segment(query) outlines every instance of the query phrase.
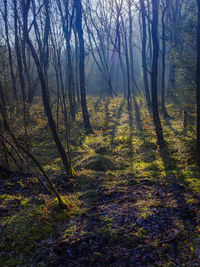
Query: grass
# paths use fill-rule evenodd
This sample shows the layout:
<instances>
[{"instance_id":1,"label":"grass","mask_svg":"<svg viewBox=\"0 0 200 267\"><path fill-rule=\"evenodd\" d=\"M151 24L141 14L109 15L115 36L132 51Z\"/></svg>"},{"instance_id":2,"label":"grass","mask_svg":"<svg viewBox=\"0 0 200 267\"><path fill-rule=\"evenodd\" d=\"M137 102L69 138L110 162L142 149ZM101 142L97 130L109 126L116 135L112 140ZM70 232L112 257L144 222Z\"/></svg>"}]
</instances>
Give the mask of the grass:
<instances>
[{"instance_id":1,"label":"grass","mask_svg":"<svg viewBox=\"0 0 200 267\"><path fill-rule=\"evenodd\" d=\"M196 195L200 195L199 169L193 162L193 147L195 136L194 128L189 127L186 136L182 130L182 117L174 107L168 106L168 113L176 119L167 122L161 117L164 128L164 135L168 146L169 152L161 154L157 146L153 123L144 104L138 100L140 111L140 129L137 128L136 114L134 110L131 119L126 104L121 97L104 101L92 97L89 101L89 111L94 130L94 134L86 136L82 128L81 113L77 113L77 121L72 125L71 136L71 153L75 174L72 193L63 177L63 167L49 131L40 101L33 105L30 110L31 118L28 129L31 149L60 190L62 197L68 208L64 211L60 209L55 199L36 187L37 197L30 190L26 193L27 187L25 182L22 178L17 185L21 191L15 192L16 182L10 181L5 181L5 188L10 191L0 196L0 208L9 210L0 220L1 236L0 248L3 253L0 260L0 265L4 266L38 265L47 266L54 262L57 254L52 250L54 246L64 246L67 260L64 264L83 264L80 258L95 265L99 263L103 266L112 262L120 265L124 261L128 264L134 264L129 256L136 249L135 256L143 249L148 257L149 248L157 259L156 266L169 266L178 256L180 263L189 264L198 260L200 219L196 219L196 230L189 230L187 223L173 214L173 210L179 210L179 198L169 189L172 184L184 184L187 190L182 197L186 204L196 210L199 202ZM175 238L178 243L176 252L173 257L173 242L164 242L174 237L176 231L181 233ZM66 149L65 131L61 118L59 134ZM23 137L23 131L19 129L17 133ZM164 224L163 229L159 229L161 220ZM106 247L112 251L102 250ZM170 217L171 221L166 220Z\"/></svg>"},{"instance_id":2,"label":"grass","mask_svg":"<svg viewBox=\"0 0 200 267\"><path fill-rule=\"evenodd\" d=\"M59 224L67 221L72 218L81 214L84 210L76 196L71 195L68 199L66 197L62 197L63 201L67 206L68 210L63 210L59 207L56 199L42 195L39 198L37 202L33 201L33 198L24 198L20 196L12 195L4 195L0 199L3 201L1 207L7 207L10 211L8 216L2 217L0 221L1 233L1 237L0 250L4 252L0 258L0 266L12 266L23 265L28 262L30 263L40 259L36 257L42 257L46 264L50 263L51 258L47 254L49 244L48 243L59 238ZM11 201L17 201L17 205ZM12 211L17 208L17 212ZM9 256L12 251L12 257Z\"/></svg>"}]
</instances>

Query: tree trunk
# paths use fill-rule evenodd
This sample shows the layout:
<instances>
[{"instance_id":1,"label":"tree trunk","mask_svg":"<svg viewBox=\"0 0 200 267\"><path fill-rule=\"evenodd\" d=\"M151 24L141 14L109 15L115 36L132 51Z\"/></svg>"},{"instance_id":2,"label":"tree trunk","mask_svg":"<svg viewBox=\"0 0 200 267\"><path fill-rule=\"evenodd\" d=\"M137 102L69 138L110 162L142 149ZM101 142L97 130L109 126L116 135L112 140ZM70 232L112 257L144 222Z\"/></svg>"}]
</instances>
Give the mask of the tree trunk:
<instances>
[{"instance_id":1,"label":"tree trunk","mask_svg":"<svg viewBox=\"0 0 200 267\"><path fill-rule=\"evenodd\" d=\"M79 86L79 76L78 65L79 67L78 61L79 63L78 58L79 58L78 47L78 39L76 29L74 26L74 37L75 41L74 39L75 43L75 90L77 98L77 102L80 103L80 96L79 91L80 93Z\"/></svg>"},{"instance_id":2,"label":"tree trunk","mask_svg":"<svg viewBox=\"0 0 200 267\"><path fill-rule=\"evenodd\" d=\"M129 47L130 63L130 70L131 86L132 91L133 95L135 93L134 86L134 71L133 54L133 20L131 12L131 1L129 0L128 3L129 22Z\"/></svg>"},{"instance_id":3,"label":"tree trunk","mask_svg":"<svg viewBox=\"0 0 200 267\"><path fill-rule=\"evenodd\" d=\"M74 121L75 119L75 107L73 99L74 82L73 79L73 70L71 58L71 49L69 33L65 33L65 37L67 45L67 54L68 70L68 93L70 106L71 116Z\"/></svg>"},{"instance_id":4,"label":"tree trunk","mask_svg":"<svg viewBox=\"0 0 200 267\"><path fill-rule=\"evenodd\" d=\"M197 59L196 76L196 89L197 107L197 163L200 167L200 0L197 0L198 8L198 16L197 33Z\"/></svg>"},{"instance_id":5,"label":"tree trunk","mask_svg":"<svg viewBox=\"0 0 200 267\"><path fill-rule=\"evenodd\" d=\"M167 12L167 7L165 7L162 13L162 79L162 93L161 97L162 111L164 115L164 116L168 116L167 111L165 105L165 82L166 64L166 40L165 42L166 36L165 37L166 33L165 18L166 10Z\"/></svg>"},{"instance_id":6,"label":"tree trunk","mask_svg":"<svg viewBox=\"0 0 200 267\"><path fill-rule=\"evenodd\" d=\"M18 35L18 17L17 2L15 1L13 1L14 7L14 25L15 43L15 48L17 60L17 63L19 71L19 78L21 90L23 103L23 110L24 126L25 136L26 148L28 148L28 140L27 125L26 106L26 99L25 84L23 72L22 56L20 46Z\"/></svg>"},{"instance_id":7,"label":"tree trunk","mask_svg":"<svg viewBox=\"0 0 200 267\"><path fill-rule=\"evenodd\" d=\"M15 100L18 100L17 92L16 83L13 67L12 53L11 50L9 37L8 26L8 13L7 4L7 0L4 0L4 6L5 10L4 17L5 29L6 37L6 41L8 49L9 63L11 77L12 81L13 91L13 95Z\"/></svg>"},{"instance_id":8,"label":"tree trunk","mask_svg":"<svg viewBox=\"0 0 200 267\"><path fill-rule=\"evenodd\" d=\"M71 167L69 163L67 155L57 133L56 128L51 109L49 99L47 87L45 79L40 63L39 59L30 39L28 33L27 25L28 19L28 15L30 3L30 0L27 0L26 4L24 1L23 5L23 9L24 29L24 37L31 52L32 56L37 68L38 75L40 80L42 91L42 95L44 107L48 120L49 125L55 142L59 153L65 167L67 174L72 175L71 172Z\"/></svg>"},{"instance_id":9,"label":"tree trunk","mask_svg":"<svg viewBox=\"0 0 200 267\"><path fill-rule=\"evenodd\" d=\"M140 4L142 16L142 63L143 73L144 85L146 100L149 111L151 111L151 100L149 90L149 86L147 72L147 68L146 51L146 46L147 38L146 25L145 10L144 1L142 0L140 0Z\"/></svg>"},{"instance_id":10,"label":"tree trunk","mask_svg":"<svg viewBox=\"0 0 200 267\"><path fill-rule=\"evenodd\" d=\"M152 72L152 100L153 116L156 132L157 138L157 142L161 150L164 146L164 140L161 123L158 110L158 103L157 90L158 70L158 53L159 49L158 34L158 8L159 0L152 0L153 15L152 22L152 33L153 49L153 53Z\"/></svg>"},{"instance_id":11,"label":"tree trunk","mask_svg":"<svg viewBox=\"0 0 200 267\"><path fill-rule=\"evenodd\" d=\"M80 86L81 100L81 104L85 129L87 133L93 133L93 131L90 122L88 111L86 98L85 81L85 66L84 62L85 58L84 43L83 33L82 24L82 5L81 0L77 0L75 1L76 7L76 25L79 41L80 56L79 67Z\"/></svg>"}]
</instances>

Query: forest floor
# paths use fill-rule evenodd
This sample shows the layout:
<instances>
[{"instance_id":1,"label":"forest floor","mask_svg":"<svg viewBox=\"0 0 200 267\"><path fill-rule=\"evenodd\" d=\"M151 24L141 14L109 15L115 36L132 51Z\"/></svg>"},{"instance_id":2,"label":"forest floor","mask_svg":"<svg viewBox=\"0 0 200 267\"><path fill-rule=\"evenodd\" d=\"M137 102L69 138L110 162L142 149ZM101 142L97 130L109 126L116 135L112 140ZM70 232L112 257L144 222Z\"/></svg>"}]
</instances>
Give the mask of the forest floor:
<instances>
[{"instance_id":1,"label":"forest floor","mask_svg":"<svg viewBox=\"0 0 200 267\"><path fill-rule=\"evenodd\" d=\"M195 132L193 118L189 119L187 131L183 129L182 114L172 106L167 106L170 118L162 120L167 147L162 153L158 150L153 123L145 106L139 99L133 103L131 111L127 109L127 104L120 98L101 100L93 97L89 102L89 109L95 133L86 137L81 122L80 112L71 132L71 148L72 160L75 171L74 179L68 179L63 170L62 165L54 145L40 104L35 104L31 110L31 115L35 118L30 124L29 133L32 151L39 159L45 169L49 174L68 207L65 211L60 209L54 197L45 192L34 176L14 173L8 177L1 174L0 191L0 266L200 266L200 173L194 162L194 136ZM61 121L60 135L66 146L64 128Z\"/></svg>"}]
</instances>

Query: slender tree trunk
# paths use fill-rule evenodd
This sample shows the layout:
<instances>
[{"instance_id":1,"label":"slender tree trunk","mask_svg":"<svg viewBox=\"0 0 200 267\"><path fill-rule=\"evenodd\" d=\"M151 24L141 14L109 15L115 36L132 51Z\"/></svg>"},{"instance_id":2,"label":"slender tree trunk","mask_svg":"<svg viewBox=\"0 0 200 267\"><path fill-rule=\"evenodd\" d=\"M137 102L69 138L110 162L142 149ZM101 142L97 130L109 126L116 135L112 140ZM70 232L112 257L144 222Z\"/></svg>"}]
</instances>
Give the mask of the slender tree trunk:
<instances>
[{"instance_id":1,"label":"slender tree trunk","mask_svg":"<svg viewBox=\"0 0 200 267\"><path fill-rule=\"evenodd\" d=\"M5 98L3 93L1 81L0 80L0 112L2 116L4 124L6 130L10 135L16 146L22 150L27 156L33 160L38 167L39 169L46 179L47 182L50 189L55 195L57 198L59 203L62 208L66 208L62 200L62 199L54 186L49 177L42 167L38 160L26 149L20 144L15 136L12 132L6 118L5 113L6 115L6 110L2 107L1 103L3 103L5 102ZM13 147L22 160L23 160L23 158L17 150L11 143L7 138L2 135L0 136L7 141L9 145Z\"/></svg>"},{"instance_id":2,"label":"slender tree trunk","mask_svg":"<svg viewBox=\"0 0 200 267\"><path fill-rule=\"evenodd\" d=\"M24 69L25 74L26 74L28 89L28 94L27 101L30 105L32 102L33 98L31 97L33 94L33 89L31 81L31 78L27 63L26 56L26 45L25 40L22 40L21 45L22 49L21 50L23 63Z\"/></svg>"},{"instance_id":3,"label":"slender tree trunk","mask_svg":"<svg viewBox=\"0 0 200 267\"><path fill-rule=\"evenodd\" d=\"M143 73L144 85L146 100L149 111L151 111L151 101L149 89L148 76L147 71L147 67L146 50L147 36L146 27L146 23L145 10L144 1L142 0L140 0L140 4L142 17L142 63Z\"/></svg>"},{"instance_id":4,"label":"slender tree trunk","mask_svg":"<svg viewBox=\"0 0 200 267\"><path fill-rule=\"evenodd\" d=\"M56 76L56 80L57 96L57 102L56 115L56 119L57 133L59 129L59 117L60 101L60 90L59 79L58 68L56 65L54 68L55 70Z\"/></svg>"},{"instance_id":5,"label":"slender tree trunk","mask_svg":"<svg viewBox=\"0 0 200 267\"><path fill-rule=\"evenodd\" d=\"M169 0L170 6L171 7L168 13L169 23L171 25L169 30L170 34L170 49L171 55L170 60L169 79L169 86L170 92L172 96L175 96L176 92L176 67L175 56L173 55L174 51L176 51L178 47L177 46L178 42L177 33L178 26L180 26L179 15L179 9L182 1L180 1L174 0L176 1Z\"/></svg>"},{"instance_id":6,"label":"slender tree trunk","mask_svg":"<svg viewBox=\"0 0 200 267\"><path fill-rule=\"evenodd\" d=\"M158 14L159 0L152 0L153 17L152 20L152 31L153 49L153 53L152 72L152 100L153 116L156 132L157 138L157 142L161 150L164 146L164 140L161 123L158 110L158 100L157 93L158 73L158 54L159 50L158 33Z\"/></svg>"},{"instance_id":7,"label":"slender tree trunk","mask_svg":"<svg viewBox=\"0 0 200 267\"><path fill-rule=\"evenodd\" d=\"M133 20L131 10L131 0L129 0L128 3L129 22L129 47L130 63L130 70L131 86L132 91L133 95L135 93L134 86L134 67L133 50Z\"/></svg>"},{"instance_id":8,"label":"slender tree trunk","mask_svg":"<svg viewBox=\"0 0 200 267\"><path fill-rule=\"evenodd\" d=\"M4 6L5 10L4 15L5 31L6 35L6 41L8 49L9 63L11 77L12 81L13 91L13 95L15 100L18 100L17 92L16 83L13 67L13 62L11 49L10 44L8 28L8 13L7 4L7 0L4 0Z\"/></svg>"},{"instance_id":9,"label":"slender tree trunk","mask_svg":"<svg viewBox=\"0 0 200 267\"><path fill-rule=\"evenodd\" d=\"M80 103L80 97L79 82L79 76L78 65L79 67L78 61L79 63L78 58L79 58L78 47L78 39L76 29L74 26L74 30L75 46L75 77L76 77L75 81L75 85L77 100L78 103Z\"/></svg>"},{"instance_id":10,"label":"slender tree trunk","mask_svg":"<svg viewBox=\"0 0 200 267\"><path fill-rule=\"evenodd\" d=\"M70 106L71 116L74 121L75 119L75 107L73 99L74 82L73 81L73 73L71 57L71 49L69 33L64 34L66 35L67 50L67 54L68 70L68 93Z\"/></svg>"},{"instance_id":11,"label":"slender tree trunk","mask_svg":"<svg viewBox=\"0 0 200 267\"><path fill-rule=\"evenodd\" d=\"M165 82L166 64L166 32L165 20L165 16L167 9L167 7L165 7L162 13L162 76L161 80L162 78L161 84L162 82L162 92L161 99L162 111L164 115L164 116L168 116L167 111L165 105Z\"/></svg>"},{"instance_id":12,"label":"slender tree trunk","mask_svg":"<svg viewBox=\"0 0 200 267\"><path fill-rule=\"evenodd\" d=\"M196 76L196 88L197 106L197 163L200 167L200 0L197 0L198 8L198 16L197 33L197 59Z\"/></svg>"},{"instance_id":13,"label":"slender tree trunk","mask_svg":"<svg viewBox=\"0 0 200 267\"><path fill-rule=\"evenodd\" d=\"M57 0L57 4L60 12L62 24L63 32L65 37L66 45L66 51L67 63L68 69L67 69L68 89L68 95L70 107L70 111L72 119L75 120L75 109L76 111L75 105L74 92L74 81L73 70L71 54L71 45L70 40L71 38L72 24L74 16L74 5L73 8L72 13L70 16L69 7L69 1L67 0L64 2L63 0L64 5L65 5L65 13L63 13L61 2L60 0Z\"/></svg>"},{"instance_id":14,"label":"slender tree trunk","mask_svg":"<svg viewBox=\"0 0 200 267\"><path fill-rule=\"evenodd\" d=\"M85 57L84 42L82 24L82 5L81 0L75 0L76 8L76 25L79 41L80 56L79 67L80 83L81 103L82 110L85 129L87 133L93 133L93 131L90 122L89 115L88 111L86 98L85 81L85 62L84 64Z\"/></svg>"},{"instance_id":15,"label":"slender tree trunk","mask_svg":"<svg viewBox=\"0 0 200 267\"><path fill-rule=\"evenodd\" d=\"M126 31L123 20L122 18L122 25L124 37L124 48L125 52L126 64L127 80L127 94L128 108L130 108L131 100L131 87L130 70L130 65L128 51L128 47Z\"/></svg>"},{"instance_id":16,"label":"slender tree trunk","mask_svg":"<svg viewBox=\"0 0 200 267\"><path fill-rule=\"evenodd\" d=\"M28 16L30 4L30 0L25 1L27 2L23 1L23 9L24 29L24 37L30 50L32 54L32 56L36 65L38 74L39 77L42 90L42 95L44 106L45 111L47 116L49 125L55 142L59 153L65 167L67 174L72 175L71 171L71 167L69 163L67 155L61 142L57 132L56 129L56 125L54 121L53 116L50 105L47 87L45 79L40 63L39 59L35 50L29 37L27 26L28 20Z\"/></svg>"},{"instance_id":17,"label":"slender tree trunk","mask_svg":"<svg viewBox=\"0 0 200 267\"><path fill-rule=\"evenodd\" d=\"M149 46L148 61L148 65L146 66L151 67L152 65L152 53L153 55L152 46L151 29L151 23L148 19L148 26L147 24L148 31L149 43L148 41ZM150 17L151 15L150 4L149 0L147 0L147 16ZM146 10L145 11L146 13Z\"/></svg>"},{"instance_id":18,"label":"slender tree trunk","mask_svg":"<svg viewBox=\"0 0 200 267\"><path fill-rule=\"evenodd\" d=\"M25 84L23 72L22 56L20 46L18 35L18 19L17 2L15 1L13 1L14 7L14 22L15 40L15 52L16 50L17 63L19 71L19 78L21 90L23 103L23 112L24 126L25 136L26 148L28 148L28 140L27 125L26 106L26 99Z\"/></svg>"}]
</instances>

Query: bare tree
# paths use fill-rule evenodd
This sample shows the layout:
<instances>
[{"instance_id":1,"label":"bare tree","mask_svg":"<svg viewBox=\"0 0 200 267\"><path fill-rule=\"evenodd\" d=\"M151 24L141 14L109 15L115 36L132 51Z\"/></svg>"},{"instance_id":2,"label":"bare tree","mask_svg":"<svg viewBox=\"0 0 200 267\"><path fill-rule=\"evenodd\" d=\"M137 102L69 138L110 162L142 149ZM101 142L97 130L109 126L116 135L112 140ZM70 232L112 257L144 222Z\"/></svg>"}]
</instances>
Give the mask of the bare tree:
<instances>
[{"instance_id":1,"label":"bare tree","mask_svg":"<svg viewBox=\"0 0 200 267\"><path fill-rule=\"evenodd\" d=\"M159 4L159 0L152 0L152 13L153 11L152 20L152 31L153 49L153 53L152 72L152 102L153 116L156 132L157 138L157 142L161 150L164 146L164 140L161 123L158 110L158 98L157 93L158 73L158 56L159 50L158 31L158 16Z\"/></svg>"},{"instance_id":2,"label":"bare tree","mask_svg":"<svg viewBox=\"0 0 200 267\"><path fill-rule=\"evenodd\" d=\"M83 118L85 129L87 133L93 133L93 131L90 122L88 111L86 98L85 81L85 54L84 41L82 25L82 5L81 0L75 0L76 16L76 27L78 35L79 43L79 51L80 49L79 55L80 59L79 64L79 69L80 85L81 103Z\"/></svg>"},{"instance_id":3,"label":"bare tree","mask_svg":"<svg viewBox=\"0 0 200 267\"><path fill-rule=\"evenodd\" d=\"M166 5L163 0L162 2L162 16L161 20L162 28L162 75L161 80L162 92L161 99L162 111L164 115L164 116L168 116L168 115L165 104L165 87L166 69L166 27L165 23L167 8L168 10L168 6L167 2Z\"/></svg>"},{"instance_id":4,"label":"bare tree","mask_svg":"<svg viewBox=\"0 0 200 267\"><path fill-rule=\"evenodd\" d=\"M140 0L140 6L142 21L142 60L143 76L145 93L147 105L149 110L151 111L151 100L149 91L149 87L147 67L147 47L147 34L146 13L146 9L143 0Z\"/></svg>"},{"instance_id":5,"label":"bare tree","mask_svg":"<svg viewBox=\"0 0 200 267\"><path fill-rule=\"evenodd\" d=\"M4 15L3 15L5 27L6 41L7 46L8 48L9 62L10 70L11 80L12 78L13 94L15 100L19 99L18 98L17 93L16 81L13 66L13 60L11 48L10 43L9 33L8 24L8 5L7 0L4 0Z\"/></svg>"},{"instance_id":6,"label":"bare tree","mask_svg":"<svg viewBox=\"0 0 200 267\"><path fill-rule=\"evenodd\" d=\"M200 0L197 0L198 10L198 14L197 31L197 58L196 75L196 88L197 112L197 163L200 167Z\"/></svg>"},{"instance_id":7,"label":"bare tree","mask_svg":"<svg viewBox=\"0 0 200 267\"><path fill-rule=\"evenodd\" d=\"M27 0L27 1L22 0L23 20L23 27L24 37L30 50L36 66L37 68L38 74L40 81L42 91L42 95L44 107L48 120L51 131L55 142L59 153L65 167L66 172L70 175L72 175L70 163L67 155L61 142L57 132L56 127L52 113L50 104L49 99L47 86L45 78L44 73L42 70L40 62L38 56L32 43L29 36L28 27L28 16L30 8L30 4L31 0ZM45 1L46 17L46 34L47 34L46 38L46 42L48 42L49 30L50 25L49 10L49 0Z\"/></svg>"}]
</instances>

